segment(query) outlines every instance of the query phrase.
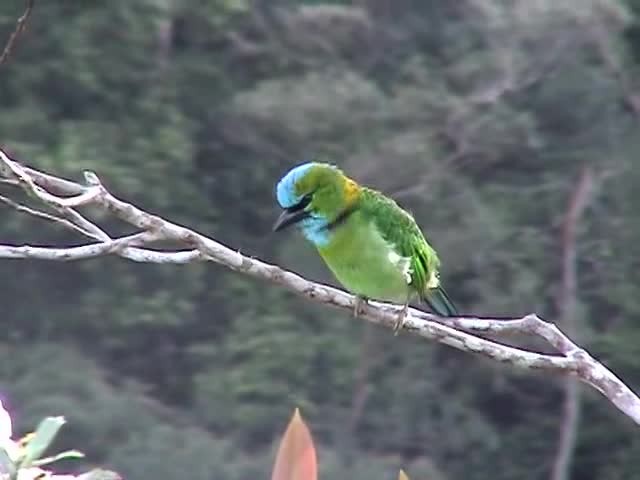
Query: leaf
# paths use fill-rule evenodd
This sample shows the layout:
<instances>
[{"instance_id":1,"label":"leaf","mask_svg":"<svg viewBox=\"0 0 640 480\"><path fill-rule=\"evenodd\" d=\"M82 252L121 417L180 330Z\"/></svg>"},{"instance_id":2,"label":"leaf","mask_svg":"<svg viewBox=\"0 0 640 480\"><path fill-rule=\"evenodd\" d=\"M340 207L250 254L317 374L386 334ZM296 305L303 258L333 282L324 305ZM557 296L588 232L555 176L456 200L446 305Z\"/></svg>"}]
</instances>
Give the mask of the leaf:
<instances>
[{"instance_id":1,"label":"leaf","mask_svg":"<svg viewBox=\"0 0 640 480\"><path fill-rule=\"evenodd\" d=\"M405 473L403 469L400 469L398 476L398 480L409 480L409 478L407 474Z\"/></svg>"},{"instance_id":2,"label":"leaf","mask_svg":"<svg viewBox=\"0 0 640 480\"><path fill-rule=\"evenodd\" d=\"M0 446L0 474L7 473L13 475L16 470L16 466L5 449Z\"/></svg>"},{"instance_id":3,"label":"leaf","mask_svg":"<svg viewBox=\"0 0 640 480\"><path fill-rule=\"evenodd\" d=\"M312 438L309 430L302 418L298 409L296 408L280 443L272 473L272 480L317 480L317 462L316 453Z\"/></svg>"},{"instance_id":4,"label":"leaf","mask_svg":"<svg viewBox=\"0 0 640 480\"><path fill-rule=\"evenodd\" d=\"M33 434L33 438L27 443L24 449L24 455L20 463L20 467L27 467L32 465L33 461L38 459L49 446L57 434L59 430L65 422L64 417L48 417L41 421L36 430Z\"/></svg>"},{"instance_id":5,"label":"leaf","mask_svg":"<svg viewBox=\"0 0 640 480\"><path fill-rule=\"evenodd\" d=\"M69 450L56 454L57 455L47 457L32 461L32 466L40 466L55 462L64 459L73 459L84 458L85 455L81 452L77 450Z\"/></svg>"}]
</instances>

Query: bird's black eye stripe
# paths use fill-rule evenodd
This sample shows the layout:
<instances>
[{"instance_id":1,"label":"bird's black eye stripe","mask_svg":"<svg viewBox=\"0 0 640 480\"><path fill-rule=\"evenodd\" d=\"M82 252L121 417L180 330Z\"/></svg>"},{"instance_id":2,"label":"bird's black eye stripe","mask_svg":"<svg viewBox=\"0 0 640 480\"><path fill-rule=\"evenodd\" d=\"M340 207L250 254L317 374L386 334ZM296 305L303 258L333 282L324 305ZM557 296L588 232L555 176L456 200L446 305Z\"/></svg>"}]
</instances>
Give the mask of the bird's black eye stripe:
<instances>
[{"instance_id":1,"label":"bird's black eye stripe","mask_svg":"<svg viewBox=\"0 0 640 480\"><path fill-rule=\"evenodd\" d=\"M302 198L300 202L286 210L293 212L302 210L308 206L311 201L312 194L307 194Z\"/></svg>"}]
</instances>

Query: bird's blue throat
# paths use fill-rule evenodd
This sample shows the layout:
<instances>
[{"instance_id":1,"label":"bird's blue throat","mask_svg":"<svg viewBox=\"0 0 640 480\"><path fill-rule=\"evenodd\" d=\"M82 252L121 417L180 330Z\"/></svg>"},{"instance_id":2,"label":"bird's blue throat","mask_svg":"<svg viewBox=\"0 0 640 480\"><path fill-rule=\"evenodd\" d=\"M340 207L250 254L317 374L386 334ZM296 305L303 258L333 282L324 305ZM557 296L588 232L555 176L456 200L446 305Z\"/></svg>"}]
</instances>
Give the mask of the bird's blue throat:
<instances>
[{"instance_id":1,"label":"bird's blue throat","mask_svg":"<svg viewBox=\"0 0 640 480\"><path fill-rule=\"evenodd\" d=\"M357 209L354 204L344 210L334 219L330 221L321 215L312 215L304 219L300 222L299 227L306 238L315 245L319 247L327 246L331 239L334 230L346 222Z\"/></svg>"},{"instance_id":2,"label":"bird's blue throat","mask_svg":"<svg viewBox=\"0 0 640 480\"><path fill-rule=\"evenodd\" d=\"M298 225L298 227L308 241L309 241L318 247L325 247L330 241L331 232L329 223L326 218L319 216L309 216L301 221Z\"/></svg>"}]
</instances>

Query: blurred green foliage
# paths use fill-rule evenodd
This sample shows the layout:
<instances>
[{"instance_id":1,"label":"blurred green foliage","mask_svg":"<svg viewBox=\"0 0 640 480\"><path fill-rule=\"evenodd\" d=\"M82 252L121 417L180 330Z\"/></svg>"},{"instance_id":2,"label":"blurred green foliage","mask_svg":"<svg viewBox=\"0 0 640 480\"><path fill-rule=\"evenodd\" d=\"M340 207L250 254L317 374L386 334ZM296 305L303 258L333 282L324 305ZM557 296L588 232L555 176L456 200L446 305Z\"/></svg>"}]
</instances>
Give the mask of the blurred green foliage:
<instances>
[{"instance_id":1,"label":"blurred green foliage","mask_svg":"<svg viewBox=\"0 0 640 480\"><path fill-rule=\"evenodd\" d=\"M358 180L382 189L412 211L441 255L449 293L465 311L483 315L520 315L533 311L553 320L560 281L560 229L572 188L585 165L596 171L597 187L579 233L579 340L634 388L640 387L639 331L634 322L640 312L640 183L638 121L628 102L640 75L640 2L633 0L510 1L492 0L369 0L351 1L253 0L114 0L110 2L39 2L8 63L0 67L0 144L26 164L78 180L83 169L94 170L113 193L165 217L209 235L249 255L255 255L324 282L333 282L311 248L298 235L269 236L275 214L273 184L290 166L315 156L337 163ZM215 265L164 266L131 264L114 257L76 263L2 262L0 277L3 334L0 350L0 386L22 429L46 415L64 414L70 421L61 436L63 446L81 448L92 462L116 469L129 479L217 478L227 480L266 477L272 465L273 443L294 406L301 407L320 445L320 478L391 478L402 465L413 478L486 480L547 479L555 452L561 417L562 392L560 379L511 370L450 349L381 331ZM637 428L591 390L585 400L572 474L582 480L628 479L640 469ZM2 207L1 243L71 245L84 241L75 235ZM24 5L17 0L0 4L0 38L8 38ZM113 234L130 231L110 218L97 217Z\"/></svg>"}]
</instances>

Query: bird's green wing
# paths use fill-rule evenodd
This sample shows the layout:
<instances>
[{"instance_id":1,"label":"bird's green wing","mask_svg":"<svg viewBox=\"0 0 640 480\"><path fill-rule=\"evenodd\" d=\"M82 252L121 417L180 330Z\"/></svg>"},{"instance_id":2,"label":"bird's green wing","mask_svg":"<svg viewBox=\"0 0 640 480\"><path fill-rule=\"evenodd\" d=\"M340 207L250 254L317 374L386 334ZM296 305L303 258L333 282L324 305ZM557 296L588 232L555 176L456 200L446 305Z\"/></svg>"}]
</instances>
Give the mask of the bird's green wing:
<instances>
[{"instance_id":1,"label":"bird's green wing","mask_svg":"<svg viewBox=\"0 0 640 480\"><path fill-rule=\"evenodd\" d=\"M395 250L398 255L409 259L411 268L411 280L410 284L422 300L426 301L432 311L439 315L446 316L455 316L457 311L444 289L440 284L439 272L440 262L436 252L427 241L417 224L411 215L400 207L396 202L380 193L370 189L364 189L360 209L365 219L373 222L380 234Z\"/></svg>"},{"instance_id":2,"label":"bird's green wing","mask_svg":"<svg viewBox=\"0 0 640 480\"><path fill-rule=\"evenodd\" d=\"M417 292L423 292L428 288L436 288L439 283L438 276L439 260L435 251L428 243L412 216L391 199L374 190L364 189L363 194L361 212L366 219L372 221L382 236L400 256L409 258L411 263L411 284Z\"/></svg>"}]
</instances>

